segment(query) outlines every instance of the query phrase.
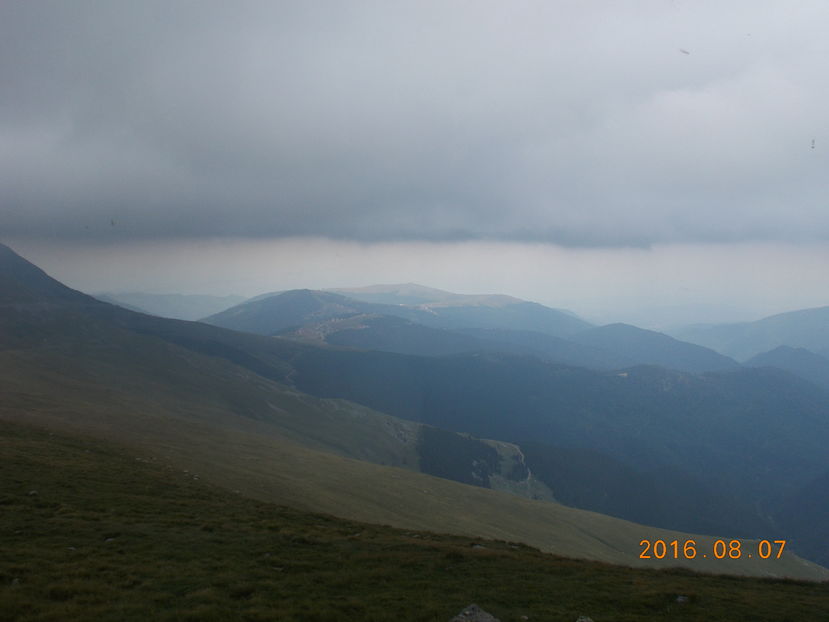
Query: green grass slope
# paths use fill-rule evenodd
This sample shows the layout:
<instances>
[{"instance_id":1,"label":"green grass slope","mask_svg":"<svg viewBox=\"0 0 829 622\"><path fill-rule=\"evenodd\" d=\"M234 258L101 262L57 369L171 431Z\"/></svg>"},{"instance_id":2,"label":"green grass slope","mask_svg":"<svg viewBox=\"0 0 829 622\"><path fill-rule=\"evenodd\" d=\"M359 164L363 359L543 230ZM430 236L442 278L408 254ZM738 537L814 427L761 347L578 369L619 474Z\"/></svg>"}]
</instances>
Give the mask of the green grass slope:
<instances>
[{"instance_id":1,"label":"green grass slope","mask_svg":"<svg viewBox=\"0 0 829 622\"><path fill-rule=\"evenodd\" d=\"M5 397L0 407L0 419L37 424L125 444L229 490L236 490L249 497L311 511L324 512L352 519L394 526L524 542L549 552L628 565L650 564L638 558L642 538L685 541L688 535L644 526L552 503L525 499L510 494L461 484L404 469L379 465L304 446L265 421L238 414L210 393L188 393L188 369L198 378L210 371L194 356L179 370L169 361L160 373L171 376L170 390L149 375L150 362L143 378L137 375L138 366L131 368L136 388L82 379L78 376L113 373L103 367L84 371L77 356L73 367L68 360L52 369L42 361L6 351L0 358L0 393ZM659 565L680 565L710 572L816 578L829 577L829 571L790 555L779 560L737 559L651 560ZM262 379L252 374L245 380L239 379L238 393L250 400ZM711 551L714 538L695 536L701 547ZM220 374L198 386L220 388ZM280 405L289 407L291 399L304 400L305 396L289 394ZM165 349L166 358L173 360L181 354ZM279 387L274 385L268 396L277 400ZM143 387L152 389L142 393L136 389Z\"/></svg>"},{"instance_id":2,"label":"green grass slope","mask_svg":"<svg viewBox=\"0 0 829 622\"><path fill-rule=\"evenodd\" d=\"M472 601L504 620L574 620L582 614L597 620L753 620L759 622L788 619L799 613L818 620L829 616L829 584L698 575L682 570L638 570L553 556L516 544L369 525L256 501L205 484L193 475L141 451L0 422L0 533L4 534L0 560L0 613L9 622L57 620L261 621L270 620L400 620L444 622Z\"/></svg>"}]
</instances>

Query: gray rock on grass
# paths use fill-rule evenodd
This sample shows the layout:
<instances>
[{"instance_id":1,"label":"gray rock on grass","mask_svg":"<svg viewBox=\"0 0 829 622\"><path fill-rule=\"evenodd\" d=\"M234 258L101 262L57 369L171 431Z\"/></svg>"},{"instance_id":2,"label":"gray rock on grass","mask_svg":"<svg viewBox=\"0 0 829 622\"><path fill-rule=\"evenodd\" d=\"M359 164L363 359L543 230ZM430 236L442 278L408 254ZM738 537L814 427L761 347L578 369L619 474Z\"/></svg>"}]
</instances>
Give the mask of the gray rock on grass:
<instances>
[{"instance_id":1,"label":"gray rock on grass","mask_svg":"<svg viewBox=\"0 0 829 622\"><path fill-rule=\"evenodd\" d=\"M459 614L451 619L450 622L500 622L498 619L483 610L475 604L471 604L463 609Z\"/></svg>"}]
</instances>

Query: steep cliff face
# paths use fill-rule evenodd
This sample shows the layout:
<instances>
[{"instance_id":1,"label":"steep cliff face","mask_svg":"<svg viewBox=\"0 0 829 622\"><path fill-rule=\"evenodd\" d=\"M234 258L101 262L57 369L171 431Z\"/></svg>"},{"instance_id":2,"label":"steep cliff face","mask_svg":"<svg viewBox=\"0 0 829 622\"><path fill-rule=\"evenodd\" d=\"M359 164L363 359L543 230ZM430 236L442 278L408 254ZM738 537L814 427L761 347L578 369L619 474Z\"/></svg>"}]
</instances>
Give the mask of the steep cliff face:
<instances>
[{"instance_id":1,"label":"steep cliff face","mask_svg":"<svg viewBox=\"0 0 829 622\"><path fill-rule=\"evenodd\" d=\"M417 447L421 472L468 484L506 492L530 499L554 501L552 491L542 482L535 478L526 464L523 453L517 445L502 441L480 439L464 434L454 433L424 424L419 431Z\"/></svg>"},{"instance_id":2,"label":"steep cliff face","mask_svg":"<svg viewBox=\"0 0 829 622\"><path fill-rule=\"evenodd\" d=\"M484 442L496 448L500 458L498 470L490 476L490 488L507 492L530 499L555 501L554 491L537 477L527 465L524 454L519 446L509 442L486 440Z\"/></svg>"}]
</instances>

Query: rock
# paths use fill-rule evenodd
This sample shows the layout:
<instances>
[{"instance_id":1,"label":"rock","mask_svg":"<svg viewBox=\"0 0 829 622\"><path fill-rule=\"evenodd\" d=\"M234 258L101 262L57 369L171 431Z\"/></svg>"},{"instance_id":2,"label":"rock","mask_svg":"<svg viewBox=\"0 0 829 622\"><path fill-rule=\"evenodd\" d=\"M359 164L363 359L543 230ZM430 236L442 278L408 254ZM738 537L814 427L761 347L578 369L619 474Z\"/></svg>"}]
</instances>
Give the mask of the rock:
<instances>
[{"instance_id":1,"label":"rock","mask_svg":"<svg viewBox=\"0 0 829 622\"><path fill-rule=\"evenodd\" d=\"M463 609L459 614L451 619L450 622L500 622L498 619L483 610L475 604L471 604Z\"/></svg>"}]
</instances>

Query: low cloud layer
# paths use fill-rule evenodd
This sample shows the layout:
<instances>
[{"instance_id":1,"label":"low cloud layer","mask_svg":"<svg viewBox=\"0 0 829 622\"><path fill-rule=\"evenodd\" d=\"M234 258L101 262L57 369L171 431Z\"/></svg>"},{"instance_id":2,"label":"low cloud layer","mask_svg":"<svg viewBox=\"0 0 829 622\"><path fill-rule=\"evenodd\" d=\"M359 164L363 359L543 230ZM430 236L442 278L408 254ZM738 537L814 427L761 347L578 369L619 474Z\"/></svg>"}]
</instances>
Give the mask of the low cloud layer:
<instances>
[{"instance_id":1,"label":"low cloud layer","mask_svg":"<svg viewBox=\"0 0 829 622\"><path fill-rule=\"evenodd\" d=\"M483 240L547 242L571 246L646 246L654 244L752 241L823 242L829 239L827 198L829 77L826 71L828 6L822 1L702 2L655 0L633 3L587 2L398 2L18 1L0 4L0 225L5 235L100 240L175 238L319 236L358 241Z\"/></svg>"}]
</instances>

